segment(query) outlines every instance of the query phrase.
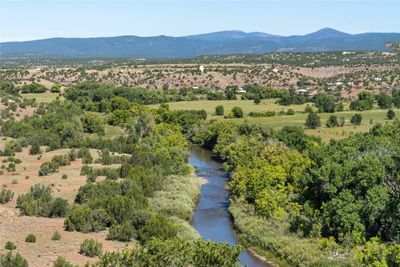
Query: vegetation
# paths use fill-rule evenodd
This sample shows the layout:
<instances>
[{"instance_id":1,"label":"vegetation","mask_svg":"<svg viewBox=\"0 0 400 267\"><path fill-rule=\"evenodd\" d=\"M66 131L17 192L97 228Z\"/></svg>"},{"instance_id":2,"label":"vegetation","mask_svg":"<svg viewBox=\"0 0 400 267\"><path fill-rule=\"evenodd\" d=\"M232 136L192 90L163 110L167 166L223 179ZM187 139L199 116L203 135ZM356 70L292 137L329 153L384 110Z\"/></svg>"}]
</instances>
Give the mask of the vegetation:
<instances>
[{"instance_id":1,"label":"vegetation","mask_svg":"<svg viewBox=\"0 0 400 267\"><path fill-rule=\"evenodd\" d=\"M99 256L102 251L102 244L99 242L93 239L87 239L85 240L84 240L80 247L80 253L86 256L90 257Z\"/></svg>"},{"instance_id":2,"label":"vegetation","mask_svg":"<svg viewBox=\"0 0 400 267\"><path fill-rule=\"evenodd\" d=\"M36 243L36 236L34 234L30 234L26 237L25 242L30 243Z\"/></svg>"},{"instance_id":3,"label":"vegetation","mask_svg":"<svg viewBox=\"0 0 400 267\"><path fill-rule=\"evenodd\" d=\"M0 266L4 266L23 267L28 267L28 263L25 258L24 258L18 253L17 252L14 256L12 253L13 252L8 252L4 253L0 253Z\"/></svg>"},{"instance_id":4,"label":"vegetation","mask_svg":"<svg viewBox=\"0 0 400 267\"><path fill-rule=\"evenodd\" d=\"M29 192L25 194L18 196L17 201L17 206L20 210L21 215L32 216L55 217L64 217L69 207L68 202L64 199L58 197L54 198L51 194L51 188L47 186L36 184L30 188Z\"/></svg>"},{"instance_id":5,"label":"vegetation","mask_svg":"<svg viewBox=\"0 0 400 267\"><path fill-rule=\"evenodd\" d=\"M229 185L232 196L232 204L231 211L235 219L235 223L244 238L253 245L269 250L292 265L333 266L345 264L356 265L363 264L369 260L375 263L381 261L388 266L396 266L397 248L399 242L398 231L399 202L397 189L399 180L398 160L396 156L399 150L400 124L374 126L369 133L355 135L347 139L323 144L306 136L299 130L287 129L276 132L264 129L256 125L245 124L234 126L223 123L211 122L207 128L200 131L192 138L193 141L211 149L224 161L231 178ZM298 250L294 246L308 246L303 256L289 252ZM370 251L381 249L382 253L378 260L371 258L375 252ZM336 258L329 257L333 252L342 256ZM313 247L309 242L316 242L317 246ZM385 153L378 152L384 147Z\"/></svg>"},{"instance_id":6,"label":"vegetation","mask_svg":"<svg viewBox=\"0 0 400 267\"><path fill-rule=\"evenodd\" d=\"M12 200L13 196L14 196L14 192L11 191L11 190L4 188L0 191L0 204L3 204L7 203Z\"/></svg>"}]
</instances>

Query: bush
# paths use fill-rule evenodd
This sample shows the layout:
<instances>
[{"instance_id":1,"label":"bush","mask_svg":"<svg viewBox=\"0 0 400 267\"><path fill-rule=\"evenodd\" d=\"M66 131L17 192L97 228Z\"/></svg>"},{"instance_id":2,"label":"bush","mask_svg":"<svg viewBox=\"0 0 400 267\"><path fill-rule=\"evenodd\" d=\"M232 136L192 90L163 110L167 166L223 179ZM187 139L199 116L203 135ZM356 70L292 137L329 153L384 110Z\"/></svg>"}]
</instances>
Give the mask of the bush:
<instances>
[{"instance_id":1,"label":"bush","mask_svg":"<svg viewBox=\"0 0 400 267\"><path fill-rule=\"evenodd\" d=\"M395 113L392 109L389 109L386 116L388 118L386 119L393 120L391 119L395 118L396 114Z\"/></svg>"},{"instance_id":2,"label":"bush","mask_svg":"<svg viewBox=\"0 0 400 267\"><path fill-rule=\"evenodd\" d=\"M0 192L0 204L4 204L12 200L13 196L14 196L14 192L11 191L11 190L3 188Z\"/></svg>"},{"instance_id":3,"label":"bush","mask_svg":"<svg viewBox=\"0 0 400 267\"><path fill-rule=\"evenodd\" d=\"M13 250L17 248L15 244L11 241L7 241L4 248L7 250Z\"/></svg>"},{"instance_id":4,"label":"bush","mask_svg":"<svg viewBox=\"0 0 400 267\"><path fill-rule=\"evenodd\" d=\"M286 115L295 115L295 111L292 109L288 109L286 113Z\"/></svg>"},{"instance_id":5,"label":"bush","mask_svg":"<svg viewBox=\"0 0 400 267\"><path fill-rule=\"evenodd\" d=\"M32 243L36 243L36 236L34 234L30 234L26 237L25 242Z\"/></svg>"},{"instance_id":6,"label":"bush","mask_svg":"<svg viewBox=\"0 0 400 267\"><path fill-rule=\"evenodd\" d=\"M55 261L54 260L53 267L78 267L69 262L64 258L60 256L59 255Z\"/></svg>"},{"instance_id":7,"label":"bush","mask_svg":"<svg viewBox=\"0 0 400 267\"><path fill-rule=\"evenodd\" d=\"M333 115L331 115L328 119L326 123L326 125L328 128L337 127L339 126L339 122L337 116Z\"/></svg>"},{"instance_id":8,"label":"bush","mask_svg":"<svg viewBox=\"0 0 400 267\"><path fill-rule=\"evenodd\" d=\"M68 178L68 175L66 174L62 174L62 177L61 177L63 180Z\"/></svg>"},{"instance_id":9,"label":"bush","mask_svg":"<svg viewBox=\"0 0 400 267\"><path fill-rule=\"evenodd\" d=\"M321 125L320 118L317 114L318 113L313 112L311 113L309 113L307 118L305 124L306 127L311 129L315 129Z\"/></svg>"},{"instance_id":10,"label":"bush","mask_svg":"<svg viewBox=\"0 0 400 267\"><path fill-rule=\"evenodd\" d=\"M166 217L159 215L154 215L154 216L150 218L142 228L140 228L139 233L139 237L140 241L144 243L146 242L153 237L164 240L167 239L174 237L177 235L177 230L175 225Z\"/></svg>"},{"instance_id":11,"label":"bush","mask_svg":"<svg viewBox=\"0 0 400 267\"><path fill-rule=\"evenodd\" d=\"M35 143L31 145L29 152L30 155L34 155L41 154L41 150L39 144Z\"/></svg>"},{"instance_id":12,"label":"bush","mask_svg":"<svg viewBox=\"0 0 400 267\"><path fill-rule=\"evenodd\" d=\"M125 242L127 242L137 237L136 229L135 228L131 223L127 222L124 223L120 225L116 224L117 225L112 225L109 229L109 233L107 237L108 239L113 240L117 240Z\"/></svg>"},{"instance_id":13,"label":"bush","mask_svg":"<svg viewBox=\"0 0 400 267\"><path fill-rule=\"evenodd\" d=\"M15 256L13 256L12 252L8 252L4 254L0 254L0 266L9 267L28 267L28 264L25 258L24 258L18 253L17 252Z\"/></svg>"},{"instance_id":14,"label":"bush","mask_svg":"<svg viewBox=\"0 0 400 267\"><path fill-rule=\"evenodd\" d=\"M362 115L360 114L356 114L352 116L350 120L351 123L355 125L361 125L362 119Z\"/></svg>"},{"instance_id":15,"label":"bush","mask_svg":"<svg viewBox=\"0 0 400 267\"><path fill-rule=\"evenodd\" d=\"M243 116L243 112L242 108L241 108L237 106L233 107L231 111L234 118L242 118Z\"/></svg>"},{"instance_id":16,"label":"bush","mask_svg":"<svg viewBox=\"0 0 400 267\"><path fill-rule=\"evenodd\" d=\"M218 115L224 115L224 107L221 105L217 105L219 106L216 106L215 110L215 114Z\"/></svg>"},{"instance_id":17,"label":"bush","mask_svg":"<svg viewBox=\"0 0 400 267\"><path fill-rule=\"evenodd\" d=\"M87 239L81 244L79 253L86 256L90 257L99 256L102 250L102 244L99 242L93 239Z\"/></svg>"},{"instance_id":18,"label":"bush","mask_svg":"<svg viewBox=\"0 0 400 267\"><path fill-rule=\"evenodd\" d=\"M57 241L61 239L61 236L59 232L57 231L55 231L52 236L51 239L52 240Z\"/></svg>"}]
</instances>

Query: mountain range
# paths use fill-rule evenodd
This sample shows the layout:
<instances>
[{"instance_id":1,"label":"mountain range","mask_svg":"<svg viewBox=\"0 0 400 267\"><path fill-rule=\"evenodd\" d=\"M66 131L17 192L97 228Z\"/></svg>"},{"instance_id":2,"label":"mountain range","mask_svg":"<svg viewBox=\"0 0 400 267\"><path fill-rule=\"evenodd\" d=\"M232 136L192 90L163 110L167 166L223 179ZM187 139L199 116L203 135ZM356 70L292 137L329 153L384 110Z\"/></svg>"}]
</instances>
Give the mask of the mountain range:
<instances>
[{"instance_id":1,"label":"mountain range","mask_svg":"<svg viewBox=\"0 0 400 267\"><path fill-rule=\"evenodd\" d=\"M312 52L335 51L382 51L387 50L384 42L400 42L400 33L372 33L350 34L329 28L325 28L318 31L304 35L282 36L258 32L226 31L178 37L164 36L143 37L135 36L102 37L90 38L54 38L30 41L0 43L0 54L1 58L14 57L69 58L142 58L151 59L174 58L187 58L205 55L254 54L260 54L270 52Z\"/></svg>"}]
</instances>

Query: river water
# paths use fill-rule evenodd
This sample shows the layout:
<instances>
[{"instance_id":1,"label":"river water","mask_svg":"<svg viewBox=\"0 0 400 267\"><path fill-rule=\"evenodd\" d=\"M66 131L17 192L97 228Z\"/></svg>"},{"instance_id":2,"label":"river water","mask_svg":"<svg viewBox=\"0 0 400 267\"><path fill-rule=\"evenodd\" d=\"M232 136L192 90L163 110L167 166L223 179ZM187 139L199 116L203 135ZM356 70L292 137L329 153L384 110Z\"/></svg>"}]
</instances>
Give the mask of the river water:
<instances>
[{"instance_id":1,"label":"river water","mask_svg":"<svg viewBox=\"0 0 400 267\"><path fill-rule=\"evenodd\" d=\"M224 188L228 178L226 173L222 167L222 164L213 160L211 152L199 148L193 147L189 163L197 169L196 173L200 177L209 181L202 186L199 200L193 215L192 225L200 234L206 240L210 240L218 242L226 242L232 245L238 245L239 241L236 237L233 229L230 215L228 209L229 197L228 192ZM240 264L252 267L270 266L245 251L240 254Z\"/></svg>"}]
</instances>

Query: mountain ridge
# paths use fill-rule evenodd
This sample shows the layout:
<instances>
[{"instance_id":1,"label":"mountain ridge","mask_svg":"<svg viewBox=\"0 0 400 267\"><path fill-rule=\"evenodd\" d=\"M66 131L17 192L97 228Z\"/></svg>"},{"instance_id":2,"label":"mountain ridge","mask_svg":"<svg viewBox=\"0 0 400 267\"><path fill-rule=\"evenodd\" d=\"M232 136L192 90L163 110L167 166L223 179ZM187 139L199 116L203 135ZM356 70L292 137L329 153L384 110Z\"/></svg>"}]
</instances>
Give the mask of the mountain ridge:
<instances>
[{"instance_id":1,"label":"mountain ridge","mask_svg":"<svg viewBox=\"0 0 400 267\"><path fill-rule=\"evenodd\" d=\"M295 52L313 52L359 50L383 51L387 50L384 44L389 41L400 41L400 33L368 33L350 34L330 28L324 28L308 34L285 36L259 32L245 32L236 30L215 32L175 37L163 35L144 37L133 35L126 35L111 37L57 37L37 40L0 43L0 57L49 57L72 58L93 58L97 57L112 58L185 58L206 55L253 54L288 51Z\"/></svg>"}]
</instances>

